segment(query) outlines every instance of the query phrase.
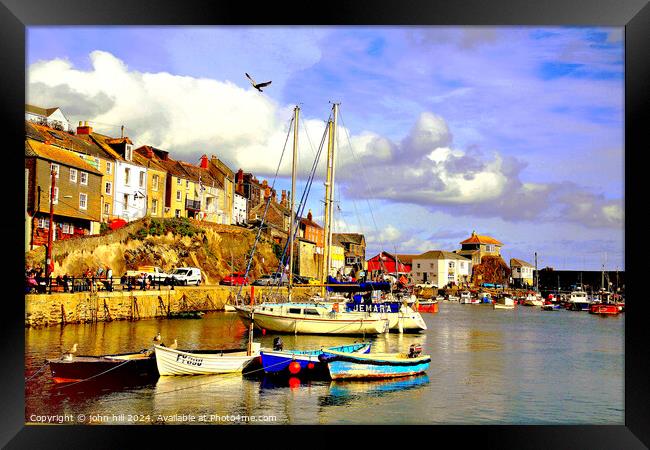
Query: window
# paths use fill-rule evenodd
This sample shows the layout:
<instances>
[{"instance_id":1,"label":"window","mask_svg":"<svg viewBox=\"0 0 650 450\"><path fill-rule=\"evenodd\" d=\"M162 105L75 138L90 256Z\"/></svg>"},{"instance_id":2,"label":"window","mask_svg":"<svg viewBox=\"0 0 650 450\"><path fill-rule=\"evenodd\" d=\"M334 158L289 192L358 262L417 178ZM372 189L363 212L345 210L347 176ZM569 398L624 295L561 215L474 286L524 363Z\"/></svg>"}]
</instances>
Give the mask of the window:
<instances>
[{"instance_id":1,"label":"window","mask_svg":"<svg viewBox=\"0 0 650 450\"><path fill-rule=\"evenodd\" d=\"M288 313L293 314L300 314L302 313L302 309L300 308L289 308L288 311Z\"/></svg>"},{"instance_id":2,"label":"window","mask_svg":"<svg viewBox=\"0 0 650 450\"><path fill-rule=\"evenodd\" d=\"M75 183L77 182L77 170L73 168L70 168L70 174L69 181Z\"/></svg>"},{"instance_id":3,"label":"window","mask_svg":"<svg viewBox=\"0 0 650 450\"><path fill-rule=\"evenodd\" d=\"M53 190L53 204L58 204L58 200L59 188L55 186Z\"/></svg>"},{"instance_id":4,"label":"window","mask_svg":"<svg viewBox=\"0 0 650 450\"><path fill-rule=\"evenodd\" d=\"M140 187L144 187L145 181L145 172L141 171L139 174L139 185Z\"/></svg>"},{"instance_id":5,"label":"window","mask_svg":"<svg viewBox=\"0 0 650 450\"><path fill-rule=\"evenodd\" d=\"M129 195L128 194L124 194L123 199L123 207L125 210L128 206Z\"/></svg>"},{"instance_id":6,"label":"window","mask_svg":"<svg viewBox=\"0 0 650 450\"><path fill-rule=\"evenodd\" d=\"M420 268L420 263L417 263L417 268Z\"/></svg>"},{"instance_id":7,"label":"window","mask_svg":"<svg viewBox=\"0 0 650 450\"><path fill-rule=\"evenodd\" d=\"M181 179L179 178L177 178L177 185L181 185Z\"/></svg>"},{"instance_id":8,"label":"window","mask_svg":"<svg viewBox=\"0 0 650 450\"><path fill-rule=\"evenodd\" d=\"M433 268L434 266L434 264L432 263L430 263L430 268Z\"/></svg>"},{"instance_id":9,"label":"window","mask_svg":"<svg viewBox=\"0 0 650 450\"><path fill-rule=\"evenodd\" d=\"M66 223L63 223L61 227L62 229L62 233L65 234L70 234L70 235L74 234L74 225Z\"/></svg>"},{"instance_id":10,"label":"window","mask_svg":"<svg viewBox=\"0 0 650 450\"><path fill-rule=\"evenodd\" d=\"M152 180L152 188L154 191L158 191L159 181L159 176L157 175L153 175Z\"/></svg>"},{"instance_id":11,"label":"window","mask_svg":"<svg viewBox=\"0 0 650 450\"><path fill-rule=\"evenodd\" d=\"M110 195L112 194L112 182L106 182L105 185L105 194Z\"/></svg>"},{"instance_id":12,"label":"window","mask_svg":"<svg viewBox=\"0 0 650 450\"><path fill-rule=\"evenodd\" d=\"M177 190L176 193L176 199L177 201L181 201L182 197L181 199L181 191Z\"/></svg>"},{"instance_id":13,"label":"window","mask_svg":"<svg viewBox=\"0 0 650 450\"><path fill-rule=\"evenodd\" d=\"M179 218L180 216L180 211L181 210L177 209L175 211L175 217Z\"/></svg>"},{"instance_id":14,"label":"window","mask_svg":"<svg viewBox=\"0 0 650 450\"><path fill-rule=\"evenodd\" d=\"M79 208L85 210L87 209L87 194L83 193L80 193L79 202Z\"/></svg>"},{"instance_id":15,"label":"window","mask_svg":"<svg viewBox=\"0 0 650 450\"><path fill-rule=\"evenodd\" d=\"M82 171L80 174L80 184L83 185L87 185L88 183L88 173Z\"/></svg>"},{"instance_id":16,"label":"window","mask_svg":"<svg viewBox=\"0 0 650 450\"><path fill-rule=\"evenodd\" d=\"M189 180L186 180L186 190L190 189L189 188Z\"/></svg>"},{"instance_id":17,"label":"window","mask_svg":"<svg viewBox=\"0 0 650 450\"><path fill-rule=\"evenodd\" d=\"M489 244L484 248L486 248L486 252L494 252L494 245Z\"/></svg>"},{"instance_id":18,"label":"window","mask_svg":"<svg viewBox=\"0 0 650 450\"><path fill-rule=\"evenodd\" d=\"M55 178L59 179L59 174L60 168L58 164L51 163L50 166L50 174L53 169L55 173Z\"/></svg>"},{"instance_id":19,"label":"window","mask_svg":"<svg viewBox=\"0 0 650 450\"><path fill-rule=\"evenodd\" d=\"M453 269L455 267L455 263L452 261L450 261L448 266L449 266L450 269Z\"/></svg>"},{"instance_id":20,"label":"window","mask_svg":"<svg viewBox=\"0 0 650 450\"><path fill-rule=\"evenodd\" d=\"M131 145L127 144L126 143L125 152L125 159L129 161L133 160L132 159L132 150Z\"/></svg>"},{"instance_id":21,"label":"window","mask_svg":"<svg viewBox=\"0 0 650 450\"><path fill-rule=\"evenodd\" d=\"M100 160L97 156L96 158L95 156L94 161L96 165L96 167L99 171L100 165Z\"/></svg>"},{"instance_id":22,"label":"window","mask_svg":"<svg viewBox=\"0 0 650 450\"><path fill-rule=\"evenodd\" d=\"M307 315L314 315L319 316L319 314L317 310L315 309L307 308L304 310L304 314Z\"/></svg>"},{"instance_id":23,"label":"window","mask_svg":"<svg viewBox=\"0 0 650 450\"><path fill-rule=\"evenodd\" d=\"M156 199L152 199L151 210L151 214L153 215L157 215L158 200Z\"/></svg>"},{"instance_id":24,"label":"window","mask_svg":"<svg viewBox=\"0 0 650 450\"><path fill-rule=\"evenodd\" d=\"M108 203L104 203L104 214L109 215L110 213L110 204Z\"/></svg>"},{"instance_id":25,"label":"window","mask_svg":"<svg viewBox=\"0 0 650 450\"><path fill-rule=\"evenodd\" d=\"M125 168L125 184L128 185L129 185L130 179L130 170L129 168Z\"/></svg>"},{"instance_id":26,"label":"window","mask_svg":"<svg viewBox=\"0 0 650 450\"><path fill-rule=\"evenodd\" d=\"M38 218L38 228L49 229L49 218Z\"/></svg>"},{"instance_id":27,"label":"window","mask_svg":"<svg viewBox=\"0 0 650 450\"><path fill-rule=\"evenodd\" d=\"M106 164L106 172L107 174L111 174L112 172L112 163L107 161Z\"/></svg>"}]
</instances>

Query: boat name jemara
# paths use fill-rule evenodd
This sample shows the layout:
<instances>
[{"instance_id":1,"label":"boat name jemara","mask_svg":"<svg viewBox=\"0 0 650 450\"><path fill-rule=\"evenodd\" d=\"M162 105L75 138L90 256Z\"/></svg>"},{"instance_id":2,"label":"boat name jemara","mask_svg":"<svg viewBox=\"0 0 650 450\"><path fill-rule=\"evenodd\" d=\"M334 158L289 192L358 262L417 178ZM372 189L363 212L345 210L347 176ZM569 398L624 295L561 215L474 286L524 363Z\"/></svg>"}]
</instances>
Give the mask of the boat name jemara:
<instances>
[{"instance_id":1,"label":"boat name jemara","mask_svg":"<svg viewBox=\"0 0 650 450\"><path fill-rule=\"evenodd\" d=\"M379 304L373 303L375 304L357 304L348 306L348 311L361 312L370 312L389 313L396 312L399 308L399 304L396 304L397 308L393 307L393 305L389 304Z\"/></svg>"},{"instance_id":2,"label":"boat name jemara","mask_svg":"<svg viewBox=\"0 0 650 450\"><path fill-rule=\"evenodd\" d=\"M177 357L176 362L180 362L184 364L195 366L201 366L203 362L203 358L198 358L186 355L178 354Z\"/></svg>"}]
</instances>

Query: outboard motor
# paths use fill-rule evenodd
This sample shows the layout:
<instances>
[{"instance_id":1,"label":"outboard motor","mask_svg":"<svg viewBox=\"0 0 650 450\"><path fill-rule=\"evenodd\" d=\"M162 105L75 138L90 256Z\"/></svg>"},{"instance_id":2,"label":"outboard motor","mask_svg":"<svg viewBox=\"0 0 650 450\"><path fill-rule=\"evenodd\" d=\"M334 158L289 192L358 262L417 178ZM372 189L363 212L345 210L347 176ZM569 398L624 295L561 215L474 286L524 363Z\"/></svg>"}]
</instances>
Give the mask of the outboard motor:
<instances>
[{"instance_id":1,"label":"outboard motor","mask_svg":"<svg viewBox=\"0 0 650 450\"><path fill-rule=\"evenodd\" d=\"M282 351L283 349L283 343L280 337L278 336L279 337L275 337L273 341L273 350L276 351Z\"/></svg>"},{"instance_id":2,"label":"outboard motor","mask_svg":"<svg viewBox=\"0 0 650 450\"><path fill-rule=\"evenodd\" d=\"M419 357L422 351L422 346L419 344L410 344L408 356L410 358L414 358Z\"/></svg>"}]
</instances>

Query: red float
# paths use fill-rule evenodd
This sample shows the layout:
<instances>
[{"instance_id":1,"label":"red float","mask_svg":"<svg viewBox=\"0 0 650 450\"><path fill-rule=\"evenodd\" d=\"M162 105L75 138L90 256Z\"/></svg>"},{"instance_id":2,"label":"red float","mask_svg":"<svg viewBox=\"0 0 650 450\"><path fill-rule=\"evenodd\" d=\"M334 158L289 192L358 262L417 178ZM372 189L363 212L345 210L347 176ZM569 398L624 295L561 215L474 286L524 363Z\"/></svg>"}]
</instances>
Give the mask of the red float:
<instances>
[{"instance_id":1,"label":"red float","mask_svg":"<svg viewBox=\"0 0 650 450\"><path fill-rule=\"evenodd\" d=\"M309 362L307 366L308 369L314 369L315 366L313 362Z\"/></svg>"},{"instance_id":2,"label":"red float","mask_svg":"<svg viewBox=\"0 0 650 450\"><path fill-rule=\"evenodd\" d=\"M288 368L290 373L292 374L296 374L300 372L301 368L300 364L296 361L292 361L289 365Z\"/></svg>"}]
</instances>

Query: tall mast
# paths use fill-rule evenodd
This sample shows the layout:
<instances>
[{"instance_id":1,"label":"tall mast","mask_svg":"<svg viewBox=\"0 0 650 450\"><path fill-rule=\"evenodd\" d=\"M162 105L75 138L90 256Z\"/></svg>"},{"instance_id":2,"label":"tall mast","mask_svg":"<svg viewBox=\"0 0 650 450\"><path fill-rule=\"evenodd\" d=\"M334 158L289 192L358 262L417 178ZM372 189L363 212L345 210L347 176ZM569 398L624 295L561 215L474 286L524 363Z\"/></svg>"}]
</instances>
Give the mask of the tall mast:
<instances>
[{"instance_id":1,"label":"tall mast","mask_svg":"<svg viewBox=\"0 0 650 450\"><path fill-rule=\"evenodd\" d=\"M327 279L331 267L332 253L331 255L332 233L333 201L335 162L335 139L338 104L333 104L333 119L328 122L328 152L327 167L325 189L325 247L324 252L322 277L323 285L327 284ZM323 299L326 293L326 289L324 285L321 290Z\"/></svg>"},{"instance_id":2,"label":"tall mast","mask_svg":"<svg viewBox=\"0 0 650 450\"><path fill-rule=\"evenodd\" d=\"M539 290L538 288L539 282L538 284L539 278L538 268L537 261L537 252L535 252L535 290L538 294Z\"/></svg>"},{"instance_id":3,"label":"tall mast","mask_svg":"<svg viewBox=\"0 0 650 450\"><path fill-rule=\"evenodd\" d=\"M297 105L294 109L294 137L293 150L292 173L291 195L290 204L290 218L289 243L290 247L289 258L288 289L288 301L290 302L292 298L293 269L294 251L294 237L295 217L294 213L295 207L295 191L296 173L297 159L298 137L298 125L300 108Z\"/></svg>"}]
</instances>

